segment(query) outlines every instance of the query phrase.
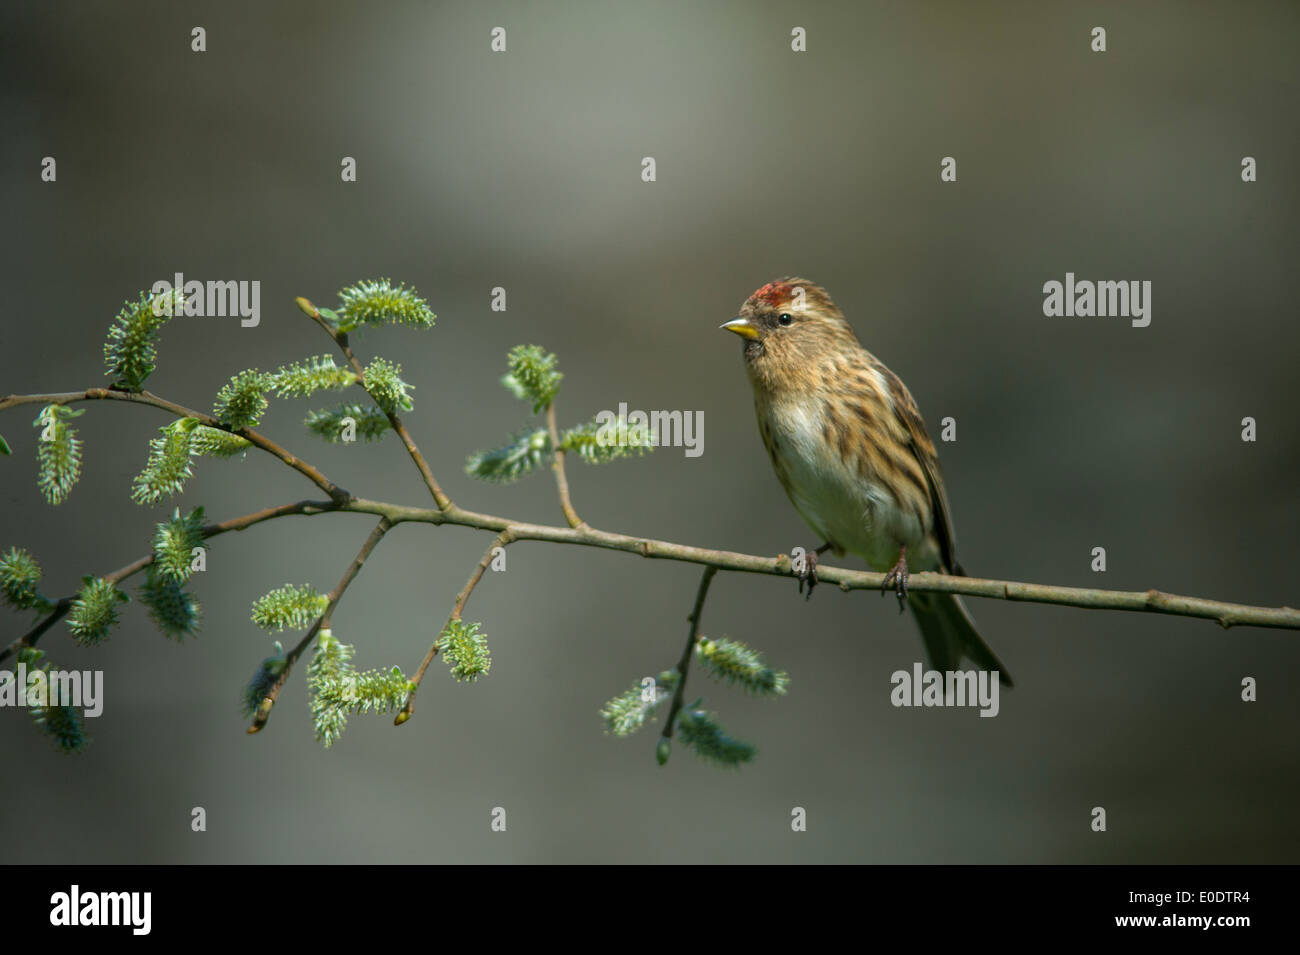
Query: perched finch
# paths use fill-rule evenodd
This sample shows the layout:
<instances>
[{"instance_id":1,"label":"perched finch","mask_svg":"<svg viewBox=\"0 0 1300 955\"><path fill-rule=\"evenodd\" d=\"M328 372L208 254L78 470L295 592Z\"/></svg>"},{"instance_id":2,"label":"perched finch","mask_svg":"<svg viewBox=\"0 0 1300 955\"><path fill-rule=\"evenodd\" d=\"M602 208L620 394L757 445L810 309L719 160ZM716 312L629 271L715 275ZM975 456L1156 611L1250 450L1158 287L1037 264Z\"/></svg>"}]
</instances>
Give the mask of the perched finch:
<instances>
[{"instance_id":1,"label":"perched finch","mask_svg":"<svg viewBox=\"0 0 1300 955\"><path fill-rule=\"evenodd\" d=\"M999 671L1002 684L1013 685L1009 675L979 633L960 599L953 594L908 592L908 570L964 574L954 554L954 535L936 453L915 401L900 379L864 348L825 290L801 278L787 278L762 286L743 305L738 316L721 327L742 337L744 362L753 387L759 429L778 478L801 517L825 543L816 552L852 553L864 559L873 570L888 571L884 587L895 586L901 606L906 599L920 628L931 666L940 671L956 670L963 656L982 669ZM802 576L811 588L817 580L813 553Z\"/></svg>"}]
</instances>

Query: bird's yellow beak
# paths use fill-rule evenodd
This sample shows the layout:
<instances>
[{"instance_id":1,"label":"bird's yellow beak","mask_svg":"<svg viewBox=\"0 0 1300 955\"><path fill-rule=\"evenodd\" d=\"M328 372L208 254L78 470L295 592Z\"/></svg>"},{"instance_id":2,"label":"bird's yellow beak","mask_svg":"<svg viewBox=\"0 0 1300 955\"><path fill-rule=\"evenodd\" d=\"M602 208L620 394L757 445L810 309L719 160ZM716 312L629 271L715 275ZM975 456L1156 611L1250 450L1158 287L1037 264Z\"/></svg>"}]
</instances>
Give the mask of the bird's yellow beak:
<instances>
[{"instance_id":1,"label":"bird's yellow beak","mask_svg":"<svg viewBox=\"0 0 1300 955\"><path fill-rule=\"evenodd\" d=\"M742 317L738 317L721 325L720 328L730 331L746 339L757 339L759 335L758 329L747 319Z\"/></svg>"}]
</instances>

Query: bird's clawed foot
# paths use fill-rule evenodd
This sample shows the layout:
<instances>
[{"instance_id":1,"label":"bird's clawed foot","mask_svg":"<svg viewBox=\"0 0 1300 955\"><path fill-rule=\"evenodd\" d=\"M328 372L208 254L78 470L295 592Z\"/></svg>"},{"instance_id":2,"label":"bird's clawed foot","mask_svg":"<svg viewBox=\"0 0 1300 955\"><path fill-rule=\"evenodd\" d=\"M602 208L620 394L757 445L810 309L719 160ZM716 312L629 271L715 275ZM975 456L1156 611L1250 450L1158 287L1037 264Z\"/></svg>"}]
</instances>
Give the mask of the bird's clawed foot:
<instances>
[{"instance_id":1,"label":"bird's clawed foot","mask_svg":"<svg viewBox=\"0 0 1300 955\"><path fill-rule=\"evenodd\" d=\"M813 590L819 581L816 569L818 564L818 555L831 548L831 543L826 543L816 550L808 552L804 555L802 568L797 575L799 582L799 592L804 593L804 585L807 584L806 601L811 598Z\"/></svg>"},{"instance_id":2,"label":"bird's clawed foot","mask_svg":"<svg viewBox=\"0 0 1300 955\"><path fill-rule=\"evenodd\" d=\"M813 551L806 554L803 561L803 569L798 573L799 585L799 593L805 593L804 587L807 583L805 600L809 600L815 587L819 581L816 570L818 561L817 552Z\"/></svg>"},{"instance_id":3,"label":"bird's clawed foot","mask_svg":"<svg viewBox=\"0 0 1300 955\"><path fill-rule=\"evenodd\" d=\"M881 589L882 595L892 586L895 590L899 605L900 615L903 611L907 592L907 583L910 576L905 556L906 546L900 547L900 555L898 560L884 578Z\"/></svg>"}]
</instances>

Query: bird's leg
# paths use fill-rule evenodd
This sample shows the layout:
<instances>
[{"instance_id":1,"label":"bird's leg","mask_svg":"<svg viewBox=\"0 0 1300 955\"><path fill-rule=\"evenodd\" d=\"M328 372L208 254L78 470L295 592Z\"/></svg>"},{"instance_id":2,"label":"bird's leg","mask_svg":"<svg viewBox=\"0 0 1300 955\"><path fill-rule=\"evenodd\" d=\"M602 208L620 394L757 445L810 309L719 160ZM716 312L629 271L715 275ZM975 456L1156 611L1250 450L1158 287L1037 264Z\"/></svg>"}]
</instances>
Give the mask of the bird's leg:
<instances>
[{"instance_id":1,"label":"bird's leg","mask_svg":"<svg viewBox=\"0 0 1300 955\"><path fill-rule=\"evenodd\" d=\"M896 586L896 594L899 602L900 614L903 612L904 604L907 593L907 582L909 578L909 572L905 557L906 545L901 545L899 559L887 574L882 582L881 592L883 597L884 592L892 586Z\"/></svg>"},{"instance_id":2,"label":"bird's leg","mask_svg":"<svg viewBox=\"0 0 1300 955\"><path fill-rule=\"evenodd\" d=\"M816 571L819 555L833 546L829 541L814 551L805 554L803 570L798 574L799 582L799 592L804 594L804 585L807 581L806 600L810 599L814 588L819 581Z\"/></svg>"}]
</instances>

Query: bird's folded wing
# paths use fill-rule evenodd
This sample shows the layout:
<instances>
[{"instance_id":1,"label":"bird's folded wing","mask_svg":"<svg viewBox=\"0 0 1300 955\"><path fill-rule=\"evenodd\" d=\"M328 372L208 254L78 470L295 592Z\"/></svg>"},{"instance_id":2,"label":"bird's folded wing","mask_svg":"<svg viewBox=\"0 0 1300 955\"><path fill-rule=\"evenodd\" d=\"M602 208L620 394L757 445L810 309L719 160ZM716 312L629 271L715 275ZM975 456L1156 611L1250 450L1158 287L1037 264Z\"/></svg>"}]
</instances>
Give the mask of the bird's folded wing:
<instances>
[{"instance_id":1,"label":"bird's folded wing","mask_svg":"<svg viewBox=\"0 0 1300 955\"><path fill-rule=\"evenodd\" d=\"M936 449L928 434L920 411L910 393L900 379L881 364L880 369L888 384L895 414L905 427L911 439L912 451L924 474L928 485L934 519L933 532L938 542L944 568L948 573L965 574L955 556L955 537L945 490L939 468Z\"/></svg>"}]
</instances>

